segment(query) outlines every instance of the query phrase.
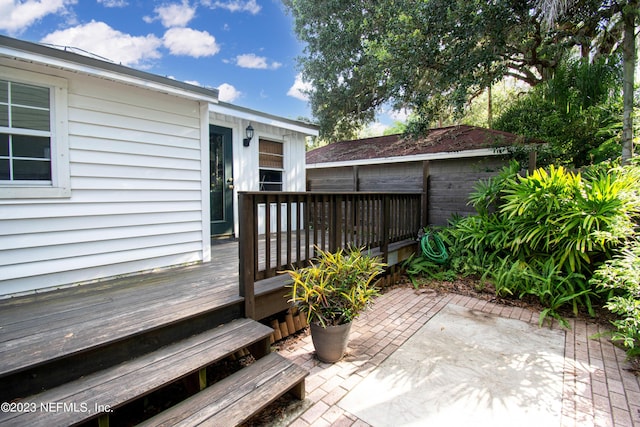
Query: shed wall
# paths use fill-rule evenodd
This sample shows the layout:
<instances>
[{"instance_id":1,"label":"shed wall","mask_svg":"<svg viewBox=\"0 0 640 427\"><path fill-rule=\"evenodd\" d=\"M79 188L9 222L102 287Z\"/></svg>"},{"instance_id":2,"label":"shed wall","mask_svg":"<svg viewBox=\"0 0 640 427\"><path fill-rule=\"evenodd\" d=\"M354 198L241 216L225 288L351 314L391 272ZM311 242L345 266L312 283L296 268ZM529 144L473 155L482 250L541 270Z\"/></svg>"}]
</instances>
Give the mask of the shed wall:
<instances>
[{"instance_id":1,"label":"shed wall","mask_svg":"<svg viewBox=\"0 0 640 427\"><path fill-rule=\"evenodd\" d=\"M475 213L475 209L467 204L469 195L478 181L496 175L506 163L506 158L499 156L490 157L432 160L421 162L400 162L375 165L347 166L327 168L307 168L307 191L367 191L400 192L426 192L428 199L428 224L441 226L446 225L453 215L467 215ZM424 182L428 182L428 188L425 188Z\"/></svg>"},{"instance_id":2,"label":"shed wall","mask_svg":"<svg viewBox=\"0 0 640 427\"><path fill-rule=\"evenodd\" d=\"M506 158L499 156L476 159L452 159L429 162L429 205L428 218L429 224L439 226L446 226L454 215L467 216L476 213L475 209L468 203L470 195L479 181L488 179L497 174L506 163Z\"/></svg>"},{"instance_id":3,"label":"shed wall","mask_svg":"<svg viewBox=\"0 0 640 427\"><path fill-rule=\"evenodd\" d=\"M209 254L203 238L206 223L201 183L207 166L203 161L201 123L207 112L199 103L87 76L21 64L32 71L54 74L68 80L68 133L71 194L69 198L45 199L0 199L0 294L9 294L202 260Z\"/></svg>"}]
</instances>

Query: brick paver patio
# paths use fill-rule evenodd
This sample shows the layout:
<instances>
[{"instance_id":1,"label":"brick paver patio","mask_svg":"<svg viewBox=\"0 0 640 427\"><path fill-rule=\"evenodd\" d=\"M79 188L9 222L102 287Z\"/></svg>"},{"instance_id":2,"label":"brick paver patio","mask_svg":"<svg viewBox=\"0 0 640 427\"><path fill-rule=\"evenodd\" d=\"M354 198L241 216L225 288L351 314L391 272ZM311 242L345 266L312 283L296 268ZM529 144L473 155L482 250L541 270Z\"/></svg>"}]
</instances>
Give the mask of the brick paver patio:
<instances>
[{"instance_id":1,"label":"brick paver patio","mask_svg":"<svg viewBox=\"0 0 640 427\"><path fill-rule=\"evenodd\" d=\"M501 305L470 297L451 294L439 295L433 292L417 292L407 287L399 287L390 290L377 299L372 309L363 314L353 325L347 354L343 360L335 364L324 364L315 359L313 345L309 336L282 350L280 354L292 359L311 372L306 382L307 398L291 416L285 424L297 427L314 426L368 426L368 424L340 408L337 403L373 370L446 305L450 303L501 316L537 324L538 313L526 309ZM593 335L603 331L601 326L583 321L570 320L571 329L566 332L562 416L561 427L606 426L640 426L640 379L631 372L623 350L612 345L606 337L592 339ZM560 327L554 323L553 328Z\"/></svg>"}]
</instances>

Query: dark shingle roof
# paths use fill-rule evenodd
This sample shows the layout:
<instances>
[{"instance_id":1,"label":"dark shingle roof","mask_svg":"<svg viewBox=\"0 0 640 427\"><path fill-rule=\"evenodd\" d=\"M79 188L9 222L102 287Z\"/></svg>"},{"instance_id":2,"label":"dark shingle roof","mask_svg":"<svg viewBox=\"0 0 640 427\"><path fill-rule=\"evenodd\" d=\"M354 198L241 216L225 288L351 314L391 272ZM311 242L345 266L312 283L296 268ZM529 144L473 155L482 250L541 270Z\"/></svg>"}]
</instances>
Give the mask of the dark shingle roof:
<instances>
[{"instance_id":1,"label":"dark shingle roof","mask_svg":"<svg viewBox=\"0 0 640 427\"><path fill-rule=\"evenodd\" d=\"M532 142L520 136L506 132L465 125L458 125L433 129L423 138L415 139L407 139L399 135L392 135L354 140L337 142L306 152L306 164L349 161L396 157L434 153L455 152L485 148L503 147L519 143Z\"/></svg>"}]
</instances>

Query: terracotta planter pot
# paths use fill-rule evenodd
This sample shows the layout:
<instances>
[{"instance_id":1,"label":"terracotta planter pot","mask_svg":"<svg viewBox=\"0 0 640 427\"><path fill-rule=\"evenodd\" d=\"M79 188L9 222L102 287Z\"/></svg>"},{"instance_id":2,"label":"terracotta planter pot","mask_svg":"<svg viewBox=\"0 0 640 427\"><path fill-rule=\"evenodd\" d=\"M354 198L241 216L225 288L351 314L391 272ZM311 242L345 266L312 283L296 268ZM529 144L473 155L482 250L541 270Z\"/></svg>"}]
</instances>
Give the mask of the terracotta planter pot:
<instances>
[{"instance_id":1,"label":"terracotta planter pot","mask_svg":"<svg viewBox=\"0 0 640 427\"><path fill-rule=\"evenodd\" d=\"M310 325L312 339L316 352L317 358L323 362L332 363L339 361L343 356L347 346L351 323L335 326L329 326L325 328L312 322Z\"/></svg>"}]
</instances>

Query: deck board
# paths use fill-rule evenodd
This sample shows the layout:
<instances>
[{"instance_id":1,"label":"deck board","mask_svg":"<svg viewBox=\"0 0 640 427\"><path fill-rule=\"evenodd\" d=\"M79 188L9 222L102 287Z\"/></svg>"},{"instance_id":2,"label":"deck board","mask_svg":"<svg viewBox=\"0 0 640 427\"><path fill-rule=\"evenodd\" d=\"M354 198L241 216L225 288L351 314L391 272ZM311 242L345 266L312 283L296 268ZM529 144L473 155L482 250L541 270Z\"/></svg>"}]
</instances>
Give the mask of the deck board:
<instances>
[{"instance_id":1,"label":"deck board","mask_svg":"<svg viewBox=\"0 0 640 427\"><path fill-rule=\"evenodd\" d=\"M0 377L51 360L100 346L105 343L176 322L241 301L238 295L238 251L236 241L212 246L212 261L207 263L130 276L53 291L0 300Z\"/></svg>"}]
</instances>

